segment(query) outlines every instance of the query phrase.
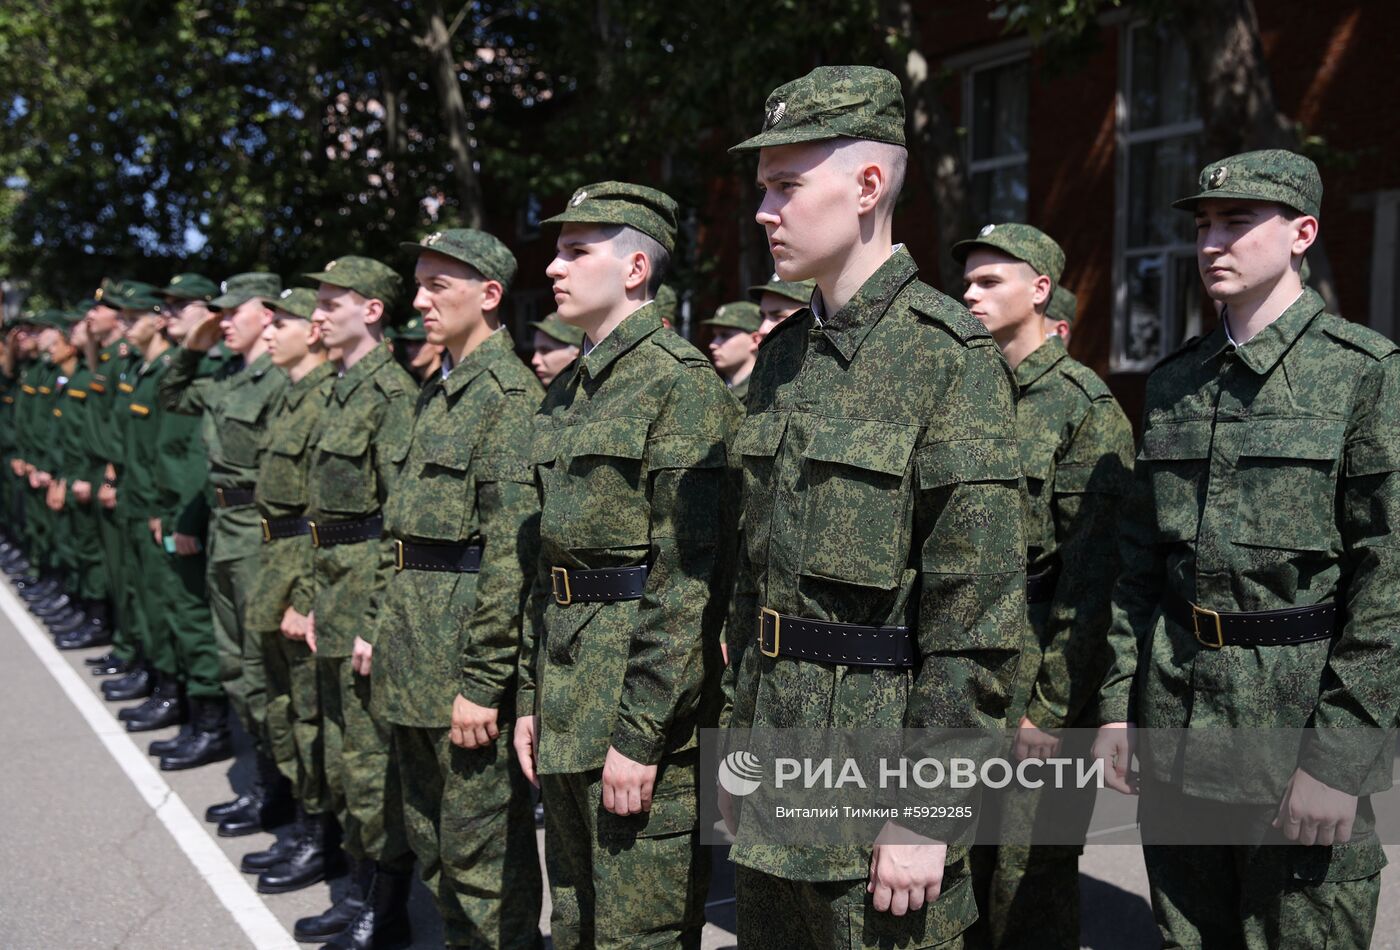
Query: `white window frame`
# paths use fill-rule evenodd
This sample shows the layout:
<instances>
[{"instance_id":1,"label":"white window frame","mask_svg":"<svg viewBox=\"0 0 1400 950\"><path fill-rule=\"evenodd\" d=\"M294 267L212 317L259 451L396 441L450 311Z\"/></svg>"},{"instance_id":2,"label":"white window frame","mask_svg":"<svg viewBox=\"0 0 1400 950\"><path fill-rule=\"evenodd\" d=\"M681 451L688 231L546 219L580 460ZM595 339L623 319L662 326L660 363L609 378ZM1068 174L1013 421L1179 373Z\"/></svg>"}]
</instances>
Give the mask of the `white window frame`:
<instances>
[{"instance_id":1,"label":"white window frame","mask_svg":"<svg viewBox=\"0 0 1400 950\"><path fill-rule=\"evenodd\" d=\"M996 171L1021 165L1029 172L1029 151L977 160L973 160L974 126L974 87L976 74L1024 62L1029 66L1029 50L1018 45L1011 52L995 53L987 58L966 65L963 75L962 108L964 134L964 158L968 196L972 194L974 177L979 173ZM1030 82L1028 73L1025 94L1027 98L1027 113L1029 117ZM978 228L987 223L1000 223L979 221L975 223Z\"/></svg>"},{"instance_id":2,"label":"white window frame","mask_svg":"<svg viewBox=\"0 0 1400 950\"><path fill-rule=\"evenodd\" d=\"M1178 305L1170 265L1172 258L1188 253L1194 258L1194 244L1188 243L1128 247L1128 205L1131 146L1199 134L1205 127L1201 119L1132 131L1130 109L1131 98L1133 30L1152 26L1144 20L1125 24L1120 31L1120 67L1115 102L1116 171L1115 176L1115 220L1112 275L1114 291L1113 336L1110 357L1110 372L1147 372L1163 357L1174 350L1182 341L1171 338ZM1128 259L1155 256L1160 260L1162 279L1158 306L1162 329L1162 344L1157 355L1131 360L1125 354L1130 313ZM1198 313L1188 313L1183 338L1200 330Z\"/></svg>"}]
</instances>

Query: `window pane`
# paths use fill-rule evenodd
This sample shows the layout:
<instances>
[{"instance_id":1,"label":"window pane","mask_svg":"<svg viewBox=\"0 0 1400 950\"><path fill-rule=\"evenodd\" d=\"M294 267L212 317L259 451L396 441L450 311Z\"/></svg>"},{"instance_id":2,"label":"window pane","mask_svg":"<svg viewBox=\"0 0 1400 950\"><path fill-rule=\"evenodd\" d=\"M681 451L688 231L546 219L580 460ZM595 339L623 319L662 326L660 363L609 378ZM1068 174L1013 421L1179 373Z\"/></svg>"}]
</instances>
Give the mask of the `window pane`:
<instances>
[{"instance_id":1,"label":"window pane","mask_svg":"<svg viewBox=\"0 0 1400 950\"><path fill-rule=\"evenodd\" d=\"M1194 243L1193 220L1189 213L1172 208L1171 202L1194 192L1198 173L1196 136L1190 136L1137 144L1130 147L1128 189L1128 247Z\"/></svg>"},{"instance_id":2,"label":"window pane","mask_svg":"<svg viewBox=\"0 0 1400 950\"><path fill-rule=\"evenodd\" d=\"M972 160L978 160L1027 152L1026 126L1027 122L1028 64L1024 60L1004 66L976 71L972 75Z\"/></svg>"},{"instance_id":3,"label":"window pane","mask_svg":"<svg viewBox=\"0 0 1400 950\"><path fill-rule=\"evenodd\" d=\"M994 170L973 174L971 184L973 222L980 228L983 224L1025 220L1028 195L1026 166L1022 163Z\"/></svg>"},{"instance_id":4,"label":"window pane","mask_svg":"<svg viewBox=\"0 0 1400 950\"><path fill-rule=\"evenodd\" d=\"M1128 320L1123 342L1124 360L1137 363L1153 363L1162 355L1162 321L1161 316L1162 258L1155 256L1130 258L1126 261L1129 283Z\"/></svg>"},{"instance_id":5,"label":"window pane","mask_svg":"<svg viewBox=\"0 0 1400 950\"><path fill-rule=\"evenodd\" d=\"M1191 120L1198 116L1196 92L1191 70L1190 58L1186 46L1165 27L1147 25L1134 28L1131 33L1130 126L1134 130L1174 124Z\"/></svg>"}]
</instances>

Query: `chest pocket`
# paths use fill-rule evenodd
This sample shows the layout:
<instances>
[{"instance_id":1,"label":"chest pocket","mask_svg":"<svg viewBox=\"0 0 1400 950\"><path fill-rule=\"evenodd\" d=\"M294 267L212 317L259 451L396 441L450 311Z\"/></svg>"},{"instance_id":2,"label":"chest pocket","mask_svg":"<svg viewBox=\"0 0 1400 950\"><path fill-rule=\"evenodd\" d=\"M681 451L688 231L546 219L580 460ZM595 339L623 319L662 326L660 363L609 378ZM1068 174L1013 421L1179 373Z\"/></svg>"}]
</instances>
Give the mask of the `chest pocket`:
<instances>
[{"instance_id":1,"label":"chest pocket","mask_svg":"<svg viewBox=\"0 0 1400 950\"><path fill-rule=\"evenodd\" d=\"M542 533L570 549L645 547L649 542L649 512L642 473L649 419L622 416L554 429L558 451L547 485L541 524Z\"/></svg>"},{"instance_id":2,"label":"chest pocket","mask_svg":"<svg viewBox=\"0 0 1400 950\"><path fill-rule=\"evenodd\" d=\"M762 413L745 417L734 439L733 447L734 456L742 467L744 510L743 536L755 563L763 564L770 531L773 500L770 487L775 461L786 426L785 416L778 413Z\"/></svg>"},{"instance_id":3,"label":"chest pocket","mask_svg":"<svg viewBox=\"0 0 1400 950\"><path fill-rule=\"evenodd\" d=\"M417 444L409 452L398 494L405 503L398 508L396 521L411 536L425 539L451 541L460 540L467 524L474 499L474 482L468 476L473 456L473 447L463 434L453 438L432 439Z\"/></svg>"},{"instance_id":4,"label":"chest pocket","mask_svg":"<svg viewBox=\"0 0 1400 950\"><path fill-rule=\"evenodd\" d=\"M310 436L310 426L293 426L270 434L266 454L262 460L258 482L258 493L276 505L297 506L306 504L305 456Z\"/></svg>"},{"instance_id":5,"label":"chest pocket","mask_svg":"<svg viewBox=\"0 0 1400 950\"><path fill-rule=\"evenodd\" d=\"M1306 551L1324 551L1340 544L1336 513L1339 466L1345 427L1343 420L1309 419L1280 419L1249 421L1238 465L1238 507L1233 540L1244 545Z\"/></svg>"},{"instance_id":6,"label":"chest pocket","mask_svg":"<svg viewBox=\"0 0 1400 950\"><path fill-rule=\"evenodd\" d=\"M806 528L803 546L803 573L869 587L892 589L898 585L909 557L913 500L910 463L919 427L869 420L819 419L804 452L804 476L807 482Z\"/></svg>"},{"instance_id":7,"label":"chest pocket","mask_svg":"<svg viewBox=\"0 0 1400 950\"><path fill-rule=\"evenodd\" d=\"M1139 462L1148 464L1155 510L1158 540L1167 543L1194 540L1198 532L1208 470L1212 433L1210 423L1202 421L1159 425L1146 431L1138 458Z\"/></svg>"},{"instance_id":8,"label":"chest pocket","mask_svg":"<svg viewBox=\"0 0 1400 950\"><path fill-rule=\"evenodd\" d=\"M369 456L370 430L360 426L332 429L323 433L318 444L315 469L320 506L323 510L351 517L371 514L379 508L375 476L371 469L372 461Z\"/></svg>"},{"instance_id":9,"label":"chest pocket","mask_svg":"<svg viewBox=\"0 0 1400 950\"><path fill-rule=\"evenodd\" d=\"M264 412L264 405L254 400L235 398L225 405L221 413L218 428L218 438L223 462L231 468L248 469L256 468L264 432L261 424Z\"/></svg>"}]
</instances>

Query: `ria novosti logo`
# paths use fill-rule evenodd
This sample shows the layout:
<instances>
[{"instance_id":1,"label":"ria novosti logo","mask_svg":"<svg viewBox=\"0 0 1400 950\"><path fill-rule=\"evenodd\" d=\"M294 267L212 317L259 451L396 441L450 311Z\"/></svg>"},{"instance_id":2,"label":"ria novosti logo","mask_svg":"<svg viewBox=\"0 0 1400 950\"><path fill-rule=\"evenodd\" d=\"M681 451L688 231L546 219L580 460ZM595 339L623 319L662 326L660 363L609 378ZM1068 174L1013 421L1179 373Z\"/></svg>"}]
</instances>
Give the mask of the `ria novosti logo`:
<instances>
[{"instance_id":1,"label":"ria novosti logo","mask_svg":"<svg viewBox=\"0 0 1400 950\"><path fill-rule=\"evenodd\" d=\"M752 793L762 784L763 772L762 764L756 756L744 749L729 753L720 763L717 776L719 785L732 796L741 797Z\"/></svg>"}]
</instances>

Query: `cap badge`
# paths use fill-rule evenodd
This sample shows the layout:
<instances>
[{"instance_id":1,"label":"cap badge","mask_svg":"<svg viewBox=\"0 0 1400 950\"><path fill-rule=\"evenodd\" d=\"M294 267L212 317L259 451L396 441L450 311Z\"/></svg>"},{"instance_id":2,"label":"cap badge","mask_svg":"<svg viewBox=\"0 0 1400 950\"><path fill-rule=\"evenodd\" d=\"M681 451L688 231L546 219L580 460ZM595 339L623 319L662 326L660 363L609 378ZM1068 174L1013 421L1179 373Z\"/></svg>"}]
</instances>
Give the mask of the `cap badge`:
<instances>
[{"instance_id":1,"label":"cap badge","mask_svg":"<svg viewBox=\"0 0 1400 950\"><path fill-rule=\"evenodd\" d=\"M425 239L424 244L427 246L435 246L442 238L442 232L433 232Z\"/></svg>"},{"instance_id":2,"label":"cap badge","mask_svg":"<svg viewBox=\"0 0 1400 950\"><path fill-rule=\"evenodd\" d=\"M94 298L99 301L103 300L104 292L103 288L99 287L95 292Z\"/></svg>"},{"instance_id":3,"label":"cap badge","mask_svg":"<svg viewBox=\"0 0 1400 950\"><path fill-rule=\"evenodd\" d=\"M178 284L182 282L182 276L177 275L172 279L171 284L172 286Z\"/></svg>"},{"instance_id":4,"label":"cap badge","mask_svg":"<svg viewBox=\"0 0 1400 950\"><path fill-rule=\"evenodd\" d=\"M764 128L765 131L772 128L784 118L786 113L786 105L785 101L780 101L770 105L766 110Z\"/></svg>"},{"instance_id":5,"label":"cap badge","mask_svg":"<svg viewBox=\"0 0 1400 950\"><path fill-rule=\"evenodd\" d=\"M285 299L291 296L293 291L289 288L282 291L279 295L279 299Z\"/></svg>"},{"instance_id":6,"label":"cap badge","mask_svg":"<svg viewBox=\"0 0 1400 950\"><path fill-rule=\"evenodd\" d=\"M985 237L991 234L995 229L995 224L988 224L981 228L977 235L980 237Z\"/></svg>"},{"instance_id":7,"label":"cap badge","mask_svg":"<svg viewBox=\"0 0 1400 950\"><path fill-rule=\"evenodd\" d=\"M336 266L338 262L338 259L330 261L325 267L325 270L328 271L333 270Z\"/></svg>"},{"instance_id":8,"label":"cap badge","mask_svg":"<svg viewBox=\"0 0 1400 950\"><path fill-rule=\"evenodd\" d=\"M1207 186L1210 188L1217 188L1224 184L1228 177L1228 167L1221 165L1212 170L1207 180Z\"/></svg>"},{"instance_id":9,"label":"cap badge","mask_svg":"<svg viewBox=\"0 0 1400 950\"><path fill-rule=\"evenodd\" d=\"M586 191L581 189L575 193L570 202L570 207L577 207L583 203L587 199L588 195Z\"/></svg>"},{"instance_id":10,"label":"cap badge","mask_svg":"<svg viewBox=\"0 0 1400 950\"><path fill-rule=\"evenodd\" d=\"M228 291L228 282L225 280L220 283L220 292L226 294Z\"/></svg>"}]
</instances>

